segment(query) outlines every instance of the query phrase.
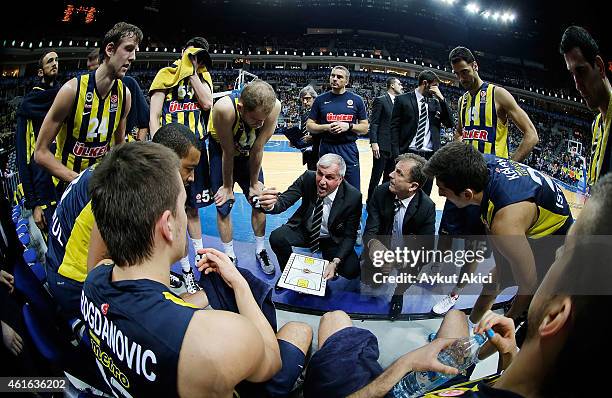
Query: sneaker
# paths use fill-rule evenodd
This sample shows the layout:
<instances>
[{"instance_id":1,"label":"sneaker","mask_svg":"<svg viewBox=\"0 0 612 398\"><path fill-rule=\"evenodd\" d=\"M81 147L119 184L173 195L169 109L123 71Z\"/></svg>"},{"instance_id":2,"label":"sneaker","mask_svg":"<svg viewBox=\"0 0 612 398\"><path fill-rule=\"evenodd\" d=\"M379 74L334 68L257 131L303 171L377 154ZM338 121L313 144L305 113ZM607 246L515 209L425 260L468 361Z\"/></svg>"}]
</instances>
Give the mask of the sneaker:
<instances>
[{"instance_id":1,"label":"sneaker","mask_svg":"<svg viewBox=\"0 0 612 398\"><path fill-rule=\"evenodd\" d=\"M456 303L460 295L456 294L454 295L449 295L445 296L442 300L435 304L432 309L433 312L439 315L443 315L447 313Z\"/></svg>"},{"instance_id":2,"label":"sneaker","mask_svg":"<svg viewBox=\"0 0 612 398\"><path fill-rule=\"evenodd\" d=\"M273 264L271 262L269 258L266 250L265 249L256 254L256 259L258 263L262 269L265 274L269 275L273 275L275 272L275 268Z\"/></svg>"},{"instance_id":3,"label":"sneaker","mask_svg":"<svg viewBox=\"0 0 612 398\"><path fill-rule=\"evenodd\" d=\"M183 271L183 275L185 282L185 286L188 293L193 294L200 290L202 290L202 287L196 282L195 277L193 270L190 269L187 273Z\"/></svg>"},{"instance_id":4,"label":"sneaker","mask_svg":"<svg viewBox=\"0 0 612 398\"><path fill-rule=\"evenodd\" d=\"M182 281L182 276L180 276L177 274L171 271L170 274L170 285L171 287L176 289L181 287L183 282Z\"/></svg>"}]
</instances>

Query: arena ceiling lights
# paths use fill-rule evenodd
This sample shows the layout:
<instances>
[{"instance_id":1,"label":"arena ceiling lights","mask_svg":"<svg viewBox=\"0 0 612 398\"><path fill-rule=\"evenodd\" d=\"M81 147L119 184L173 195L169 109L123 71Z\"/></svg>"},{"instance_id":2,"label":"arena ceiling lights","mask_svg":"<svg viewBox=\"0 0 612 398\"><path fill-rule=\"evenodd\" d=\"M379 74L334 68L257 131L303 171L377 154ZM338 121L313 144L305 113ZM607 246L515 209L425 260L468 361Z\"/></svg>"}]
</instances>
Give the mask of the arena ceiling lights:
<instances>
[{"instance_id":1,"label":"arena ceiling lights","mask_svg":"<svg viewBox=\"0 0 612 398\"><path fill-rule=\"evenodd\" d=\"M482 16L481 17L485 20L493 22L510 23L514 22L516 19L516 14L509 10L500 10L487 8L483 9L477 2L471 1L465 4L464 7L465 11L469 14ZM438 2L449 6L453 6L458 0L435 0Z\"/></svg>"}]
</instances>

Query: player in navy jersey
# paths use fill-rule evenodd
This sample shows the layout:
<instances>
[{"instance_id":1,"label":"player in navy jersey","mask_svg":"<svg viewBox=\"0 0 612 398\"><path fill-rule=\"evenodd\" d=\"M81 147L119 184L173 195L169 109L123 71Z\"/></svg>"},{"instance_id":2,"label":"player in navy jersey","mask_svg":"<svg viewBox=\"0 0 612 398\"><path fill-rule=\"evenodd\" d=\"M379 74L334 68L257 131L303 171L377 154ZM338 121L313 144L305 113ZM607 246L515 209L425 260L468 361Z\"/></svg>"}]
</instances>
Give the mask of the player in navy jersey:
<instances>
[{"instance_id":1,"label":"player in navy jersey","mask_svg":"<svg viewBox=\"0 0 612 398\"><path fill-rule=\"evenodd\" d=\"M217 272L234 292L238 313L200 309L209 303L203 291L182 298L175 295L168 289L170 265L182 257L185 250L187 223L185 208L186 194L179 170L179 160L172 150L152 142L133 142L119 146L112 150L98 166L90 182L92 209L101 235L107 246L110 260L104 260L90 272L84 284L81 299L81 313L89 327L92 353L107 384L117 396L231 396L240 381L263 382L273 378L285 387L284 395L289 393L304 364L306 346L310 347L310 338L298 344L306 325L289 323L276 335L255 300L247 282L227 256L214 249L199 250L205 256L198 264L204 275ZM124 201L135 206L116 206Z\"/></svg>"},{"instance_id":2,"label":"player in navy jersey","mask_svg":"<svg viewBox=\"0 0 612 398\"><path fill-rule=\"evenodd\" d=\"M313 103L307 123L307 130L313 134L322 136L319 148L319 157L329 153L334 153L342 156L347 166L345 180L359 190L360 186L360 177L359 154L356 142L358 136L367 134L369 128L366 107L362 97L345 89L349 82L350 72L343 66L335 66L331 71L329 81L332 90L318 96Z\"/></svg>"},{"instance_id":3,"label":"player in navy jersey","mask_svg":"<svg viewBox=\"0 0 612 398\"><path fill-rule=\"evenodd\" d=\"M495 282L484 287L472 311L471 320L476 321L491 307L502 288L518 284L518 293L507 315L515 319L519 318L528 307L531 297L554 258L557 247L540 238L552 235L565 235L573 221L567 201L561 189L547 176L520 163L492 155L482 155L473 146L454 141L441 149L432 157L425 167L425 173L436 180L440 194L461 208L471 205L480 206L481 219L495 251L500 254L496 259Z\"/></svg>"}]
</instances>

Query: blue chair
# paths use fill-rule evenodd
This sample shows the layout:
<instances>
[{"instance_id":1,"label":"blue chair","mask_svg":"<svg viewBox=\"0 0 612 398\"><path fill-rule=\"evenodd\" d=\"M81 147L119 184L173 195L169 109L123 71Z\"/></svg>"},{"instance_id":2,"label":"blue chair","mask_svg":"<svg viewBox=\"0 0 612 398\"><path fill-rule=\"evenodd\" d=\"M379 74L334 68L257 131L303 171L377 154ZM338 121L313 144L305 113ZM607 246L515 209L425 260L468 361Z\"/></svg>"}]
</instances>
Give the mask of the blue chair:
<instances>
[{"instance_id":1,"label":"blue chair","mask_svg":"<svg viewBox=\"0 0 612 398\"><path fill-rule=\"evenodd\" d=\"M35 271L23 261L18 260L13 269L14 274L15 288L24 295L26 299L37 312L42 314L52 325L54 322L54 316L56 313L56 306L51 296L45 289Z\"/></svg>"},{"instance_id":2,"label":"blue chair","mask_svg":"<svg viewBox=\"0 0 612 398\"><path fill-rule=\"evenodd\" d=\"M23 246L27 247L30 243L30 237L29 232L24 232L26 233L20 233L18 236L19 241L21 242Z\"/></svg>"},{"instance_id":3,"label":"blue chair","mask_svg":"<svg viewBox=\"0 0 612 398\"><path fill-rule=\"evenodd\" d=\"M16 231L18 235L20 234L29 233L29 229L27 225L18 223L16 229Z\"/></svg>"}]
</instances>

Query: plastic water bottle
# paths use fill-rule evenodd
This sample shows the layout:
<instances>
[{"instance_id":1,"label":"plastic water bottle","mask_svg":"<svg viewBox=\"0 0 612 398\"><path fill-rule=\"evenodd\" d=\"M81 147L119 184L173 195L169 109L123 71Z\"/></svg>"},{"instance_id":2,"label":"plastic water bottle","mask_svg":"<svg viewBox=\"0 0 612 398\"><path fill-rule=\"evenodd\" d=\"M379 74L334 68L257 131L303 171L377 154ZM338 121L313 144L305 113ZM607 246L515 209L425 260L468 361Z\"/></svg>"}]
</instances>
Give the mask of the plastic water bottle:
<instances>
[{"instance_id":1,"label":"plastic water bottle","mask_svg":"<svg viewBox=\"0 0 612 398\"><path fill-rule=\"evenodd\" d=\"M415 371L407 374L395 385L390 394L394 397L411 398L421 396L439 386L455 376L442 373L429 371ZM480 348L487 340L485 334L477 334L471 337L460 339L438 354L438 360L444 364L456 368L461 372L466 370L477 361L477 355Z\"/></svg>"}]
</instances>

